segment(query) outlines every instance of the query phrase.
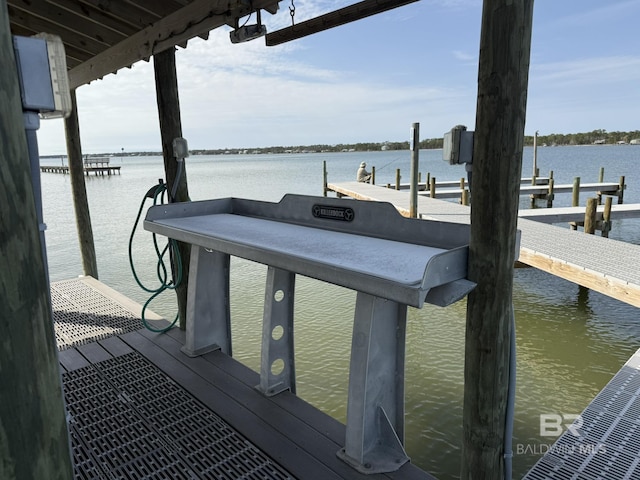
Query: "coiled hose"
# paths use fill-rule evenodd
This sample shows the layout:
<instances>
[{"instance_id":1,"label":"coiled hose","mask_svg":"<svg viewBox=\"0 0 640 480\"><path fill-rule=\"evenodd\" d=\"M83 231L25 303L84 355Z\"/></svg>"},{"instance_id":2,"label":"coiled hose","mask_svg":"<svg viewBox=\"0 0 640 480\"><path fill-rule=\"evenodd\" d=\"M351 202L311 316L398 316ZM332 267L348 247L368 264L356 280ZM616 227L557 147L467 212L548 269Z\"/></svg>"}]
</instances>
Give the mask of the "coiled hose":
<instances>
[{"instance_id":1,"label":"coiled hose","mask_svg":"<svg viewBox=\"0 0 640 480\"><path fill-rule=\"evenodd\" d=\"M166 184L160 179L159 183L148 190L143 198L131 232L128 249L130 266L133 276L137 284L145 291L152 294L150 298L144 303L141 314L142 323L148 330L158 333L164 333L173 327L179 318L179 314L176 315L172 323L166 327L159 329L154 328L150 325L145 317L145 312L149 304L158 296L166 290L175 290L180 284L182 280L182 261L177 241L173 239L168 239L166 246L161 250L155 233L152 234L154 248L157 256L156 274L161 286L157 288L149 288L142 283L138 276L134 265L132 248L134 236L138 226L147 197L153 200L153 205L164 203L164 195L167 189ZM169 265L176 265L176 271L174 276L172 269L168 268L165 262L165 255L169 252ZM175 264L170 260L175 259Z\"/></svg>"}]
</instances>

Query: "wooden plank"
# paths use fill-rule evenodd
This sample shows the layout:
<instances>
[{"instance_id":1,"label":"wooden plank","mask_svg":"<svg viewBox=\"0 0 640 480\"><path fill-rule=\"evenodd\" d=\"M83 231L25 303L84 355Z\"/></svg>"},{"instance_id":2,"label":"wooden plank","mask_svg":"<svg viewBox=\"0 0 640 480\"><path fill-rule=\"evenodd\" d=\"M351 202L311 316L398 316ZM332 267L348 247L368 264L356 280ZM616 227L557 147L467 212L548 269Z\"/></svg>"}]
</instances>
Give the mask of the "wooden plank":
<instances>
[{"instance_id":1,"label":"wooden plank","mask_svg":"<svg viewBox=\"0 0 640 480\"><path fill-rule=\"evenodd\" d=\"M585 207L557 207L553 208L525 209L519 210L518 216L524 218L545 223L558 223L580 221L584 221ZM611 210L611 219L615 220L640 217L640 204L623 204L621 205L612 205ZM596 219L602 221L605 205L598 205Z\"/></svg>"},{"instance_id":2,"label":"wooden plank","mask_svg":"<svg viewBox=\"0 0 640 480\"><path fill-rule=\"evenodd\" d=\"M606 182L602 183L581 183L579 187L579 192L587 192L591 191L596 192L618 192L620 185L617 183ZM548 186L540 186L524 185L520 187L520 195L529 194L544 194L548 193ZM573 184L554 184L554 193L569 193L573 191Z\"/></svg>"},{"instance_id":3,"label":"wooden plank","mask_svg":"<svg viewBox=\"0 0 640 480\"><path fill-rule=\"evenodd\" d=\"M569 263L563 260L559 259L522 247L520 251L519 261L559 277L599 292L621 301L640 308L640 286L609 276L602 274L581 266Z\"/></svg>"},{"instance_id":4,"label":"wooden plank","mask_svg":"<svg viewBox=\"0 0 640 480\"><path fill-rule=\"evenodd\" d=\"M125 355L134 351L132 348L118 337L108 337L108 338L100 340L98 342L102 348L103 348L110 354L114 357Z\"/></svg>"},{"instance_id":5,"label":"wooden plank","mask_svg":"<svg viewBox=\"0 0 640 480\"><path fill-rule=\"evenodd\" d=\"M72 371L81 368L83 368L90 365L90 362L83 356L74 348L69 349L65 350L58 353L58 359L61 366L65 371Z\"/></svg>"},{"instance_id":6,"label":"wooden plank","mask_svg":"<svg viewBox=\"0 0 640 480\"><path fill-rule=\"evenodd\" d=\"M71 10L57 6L56 2L39 0L31 1L9 0L8 4L17 10L12 12L10 20L15 21L14 13L28 19L33 27L42 24L47 25L52 23L56 24L56 28L62 28L60 18L64 20L68 32L63 36L65 42L73 45L77 48L81 48L93 54L100 52L106 45L116 43L123 40L127 36L92 20L87 19L88 8L81 9L77 7ZM49 32L51 27L44 26L42 31Z\"/></svg>"},{"instance_id":7,"label":"wooden plank","mask_svg":"<svg viewBox=\"0 0 640 480\"><path fill-rule=\"evenodd\" d=\"M89 343L80 346L74 347L91 363L95 363L113 358L113 355L102 347L99 343Z\"/></svg>"}]
</instances>

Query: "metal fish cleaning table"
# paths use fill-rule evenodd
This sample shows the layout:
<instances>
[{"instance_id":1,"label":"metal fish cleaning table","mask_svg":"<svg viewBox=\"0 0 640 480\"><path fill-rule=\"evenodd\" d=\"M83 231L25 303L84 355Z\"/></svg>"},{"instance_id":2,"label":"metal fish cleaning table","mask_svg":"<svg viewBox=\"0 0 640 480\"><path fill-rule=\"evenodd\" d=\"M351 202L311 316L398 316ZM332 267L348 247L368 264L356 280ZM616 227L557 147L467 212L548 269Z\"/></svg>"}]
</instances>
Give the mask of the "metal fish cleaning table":
<instances>
[{"instance_id":1,"label":"metal fish cleaning table","mask_svg":"<svg viewBox=\"0 0 640 480\"><path fill-rule=\"evenodd\" d=\"M402 218L391 204L293 195L287 195L278 203L231 198L156 206L149 209L145 221L145 229L192 245L188 297L186 335L183 352L190 356L197 356L218 349L232 355L229 285L230 255L268 265L264 308L261 365L259 390L268 397L288 389L295 394L294 343L293 339L295 274L299 274L357 291L350 364L345 447L337 455L362 473L391 472L409 460L404 450L404 364L407 306L421 308L425 302L445 307L464 297L476 285L466 279L469 233L469 225Z\"/></svg>"}]
</instances>

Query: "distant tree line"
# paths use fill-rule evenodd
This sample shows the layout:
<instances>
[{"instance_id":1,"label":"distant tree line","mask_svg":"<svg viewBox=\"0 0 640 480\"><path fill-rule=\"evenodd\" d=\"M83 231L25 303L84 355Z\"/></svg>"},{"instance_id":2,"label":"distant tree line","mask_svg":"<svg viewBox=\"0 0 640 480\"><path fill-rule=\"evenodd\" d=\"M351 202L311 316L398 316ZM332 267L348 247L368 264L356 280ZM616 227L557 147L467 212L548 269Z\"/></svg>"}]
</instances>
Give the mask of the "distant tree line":
<instances>
[{"instance_id":1,"label":"distant tree line","mask_svg":"<svg viewBox=\"0 0 640 480\"><path fill-rule=\"evenodd\" d=\"M640 139L640 130L625 132L606 132L606 130L600 129L585 133L561 134L538 135L537 141L538 145L580 145L629 143L633 140ZM525 145L533 145L534 136L525 136Z\"/></svg>"},{"instance_id":2,"label":"distant tree line","mask_svg":"<svg viewBox=\"0 0 640 480\"><path fill-rule=\"evenodd\" d=\"M330 145L324 144L300 146L279 146L255 148L200 149L189 150L191 155L247 154L276 154L299 153L348 152L361 152L387 150L392 151L409 149L409 141L396 142L386 141L384 142L367 142L363 143ZM537 143L540 147L544 145L551 146L631 143L634 139L639 144L640 136L640 130L624 132L606 132L603 128L585 133L558 134L538 135ZM122 152L94 154L89 156L100 156L111 155L119 157L140 156L159 156L163 154L159 151L129 152ZM438 149L443 147L443 138L422 139L419 144L420 149ZM534 135L524 136L524 146L532 146L534 141ZM58 154L48 157L60 157Z\"/></svg>"},{"instance_id":3,"label":"distant tree line","mask_svg":"<svg viewBox=\"0 0 640 480\"><path fill-rule=\"evenodd\" d=\"M195 155L235 154L248 153L267 153L274 154L297 153L346 152L358 152L388 150L409 150L409 141L397 142L385 141L387 142L370 142L350 144L293 146L279 146L264 148L241 148L205 150L192 150L191 153ZM633 140L640 139L640 130L625 132L608 132L602 129L584 133L558 134L538 135L538 146L547 145L583 145L629 143ZM419 144L420 149L438 149L443 147L443 138L422 139ZM524 146L532 146L534 141L534 135L524 137Z\"/></svg>"}]
</instances>

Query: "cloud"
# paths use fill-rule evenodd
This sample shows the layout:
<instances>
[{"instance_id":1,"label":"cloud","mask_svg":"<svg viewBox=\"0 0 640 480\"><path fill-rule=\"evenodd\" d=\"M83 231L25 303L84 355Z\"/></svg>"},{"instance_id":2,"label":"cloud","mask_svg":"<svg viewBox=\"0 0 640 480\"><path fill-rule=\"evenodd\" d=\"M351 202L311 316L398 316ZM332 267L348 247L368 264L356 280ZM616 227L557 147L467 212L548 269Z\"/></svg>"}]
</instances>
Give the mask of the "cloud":
<instances>
[{"instance_id":1,"label":"cloud","mask_svg":"<svg viewBox=\"0 0 640 480\"><path fill-rule=\"evenodd\" d=\"M476 54L472 54L458 50L454 50L452 53L455 58L464 62L477 62L478 58Z\"/></svg>"},{"instance_id":2,"label":"cloud","mask_svg":"<svg viewBox=\"0 0 640 480\"><path fill-rule=\"evenodd\" d=\"M587 58L569 61L535 64L531 67L531 78L536 82L552 83L554 87L568 87L573 88L586 85L600 85L609 87L614 82L621 81L640 80L640 57L628 56L610 56L604 57Z\"/></svg>"}]
</instances>

